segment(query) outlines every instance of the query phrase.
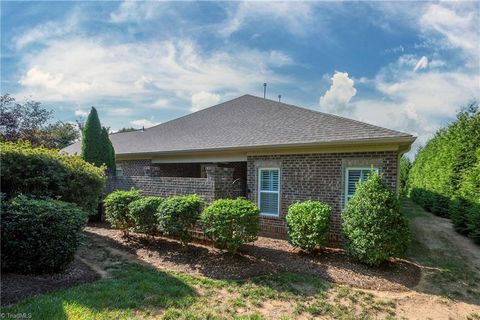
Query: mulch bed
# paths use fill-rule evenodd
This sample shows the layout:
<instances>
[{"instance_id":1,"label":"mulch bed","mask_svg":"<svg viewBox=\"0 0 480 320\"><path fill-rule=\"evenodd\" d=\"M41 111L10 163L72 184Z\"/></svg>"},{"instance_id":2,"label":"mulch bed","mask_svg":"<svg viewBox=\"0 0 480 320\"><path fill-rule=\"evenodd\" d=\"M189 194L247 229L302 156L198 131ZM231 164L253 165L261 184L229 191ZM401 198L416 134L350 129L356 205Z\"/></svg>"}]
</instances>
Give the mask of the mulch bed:
<instances>
[{"instance_id":1,"label":"mulch bed","mask_svg":"<svg viewBox=\"0 0 480 320\"><path fill-rule=\"evenodd\" d=\"M327 249L311 254L304 253L289 245L287 241L261 237L254 244L244 245L238 255L231 255L211 246L200 243L194 243L190 244L187 252L182 251L179 241L162 237L156 237L152 240L148 240L144 235L134 234L128 239L122 238L121 233L103 224L90 224L86 230L94 240L114 248L129 252L145 262L155 267L168 270L179 271L220 279L246 279L255 276L280 272L295 272L316 275L331 282L351 285L358 288L391 291L403 291L416 286L420 280L421 270L416 264L405 260L398 260L386 263L380 267L372 268L349 260L342 249Z\"/></svg>"},{"instance_id":2,"label":"mulch bed","mask_svg":"<svg viewBox=\"0 0 480 320\"><path fill-rule=\"evenodd\" d=\"M76 259L67 267L67 269L63 272L55 274L39 275L26 275L7 273L2 273L1 278L1 305L3 306L11 304L24 298L72 287L83 283L92 282L100 279L100 275L84 263Z\"/></svg>"}]
</instances>

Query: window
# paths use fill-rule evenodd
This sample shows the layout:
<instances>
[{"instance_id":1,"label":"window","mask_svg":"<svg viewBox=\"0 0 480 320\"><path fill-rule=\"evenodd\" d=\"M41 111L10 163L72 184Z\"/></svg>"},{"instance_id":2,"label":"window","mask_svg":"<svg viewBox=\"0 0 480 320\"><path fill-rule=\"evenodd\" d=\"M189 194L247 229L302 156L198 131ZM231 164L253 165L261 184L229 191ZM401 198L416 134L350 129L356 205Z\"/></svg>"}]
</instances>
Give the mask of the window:
<instances>
[{"instance_id":1,"label":"window","mask_svg":"<svg viewBox=\"0 0 480 320\"><path fill-rule=\"evenodd\" d=\"M259 182L258 180L259 197L258 202L260 210L261 215L272 216L279 216L279 200L280 178L280 170L277 168L260 168L259 171Z\"/></svg>"},{"instance_id":2,"label":"window","mask_svg":"<svg viewBox=\"0 0 480 320\"><path fill-rule=\"evenodd\" d=\"M376 168L347 168L346 171L345 194L345 203L347 203L350 198L354 195L356 189L356 185L358 181L362 181L362 182L366 180L370 174L372 170L377 171L379 170Z\"/></svg>"},{"instance_id":3,"label":"window","mask_svg":"<svg viewBox=\"0 0 480 320\"><path fill-rule=\"evenodd\" d=\"M115 175L118 176L123 176L123 169L120 164L117 163L116 166L116 170Z\"/></svg>"}]
</instances>

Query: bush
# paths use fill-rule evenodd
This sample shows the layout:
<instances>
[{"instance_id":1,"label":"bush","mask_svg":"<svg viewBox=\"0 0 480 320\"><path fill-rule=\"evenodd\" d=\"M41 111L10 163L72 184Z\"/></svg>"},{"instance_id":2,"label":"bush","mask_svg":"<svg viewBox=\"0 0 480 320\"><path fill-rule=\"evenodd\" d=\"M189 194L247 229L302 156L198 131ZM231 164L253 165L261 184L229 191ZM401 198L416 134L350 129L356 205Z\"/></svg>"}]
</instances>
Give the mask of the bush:
<instances>
[{"instance_id":1,"label":"bush","mask_svg":"<svg viewBox=\"0 0 480 320\"><path fill-rule=\"evenodd\" d=\"M286 218L288 228L289 242L294 246L309 251L313 250L317 245L321 246L325 246L328 240L329 222L331 212L331 208L329 205L315 201L308 201L304 202L299 202L290 206Z\"/></svg>"},{"instance_id":2,"label":"bush","mask_svg":"<svg viewBox=\"0 0 480 320\"><path fill-rule=\"evenodd\" d=\"M237 199L220 199L213 202L203 211L200 218L204 234L212 239L219 247L227 250L234 254L243 243L256 241L259 230L259 225L260 219L258 206L245 199L239 198Z\"/></svg>"},{"instance_id":3,"label":"bush","mask_svg":"<svg viewBox=\"0 0 480 320\"><path fill-rule=\"evenodd\" d=\"M140 191L133 189L129 191L115 191L111 193L106 197L104 201L105 215L106 220L112 225L112 227L120 229L122 232L124 237L127 237L129 232L129 228L133 227L134 223L130 215L129 208L129 204L134 201L141 199Z\"/></svg>"},{"instance_id":4,"label":"bush","mask_svg":"<svg viewBox=\"0 0 480 320\"><path fill-rule=\"evenodd\" d=\"M456 230L471 237L475 242L480 243L480 148L477 153L478 157L476 165L465 172L460 183L459 189L454 199L450 208L451 216Z\"/></svg>"},{"instance_id":5,"label":"bush","mask_svg":"<svg viewBox=\"0 0 480 320\"><path fill-rule=\"evenodd\" d=\"M433 138L418 153L410 171L408 183L409 187L409 194L413 200L429 211L441 216L449 217L453 198L457 196L464 172L475 165L476 159L476 151L480 146L480 115L478 104L474 103L458 114L456 120L446 128L439 130Z\"/></svg>"},{"instance_id":6,"label":"bush","mask_svg":"<svg viewBox=\"0 0 480 320\"><path fill-rule=\"evenodd\" d=\"M131 220L133 221L134 227L136 231L150 235L154 235L158 229L156 213L157 209L164 199L159 197L151 196L139 199L132 202L128 205L129 213Z\"/></svg>"},{"instance_id":7,"label":"bush","mask_svg":"<svg viewBox=\"0 0 480 320\"><path fill-rule=\"evenodd\" d=\"M346 248L348 253L354 258L369 265L378 265L389 258L402 256L406 251L409 241L409 231L407 221L400 209L400 205L396 196L383 182L380 175L374 171L364 183L360 182L354 195L348 202L346 207L342 213L342 217L344 221L343 228L346 238Z\"/></svg>"},{"instance_id":8,"label":"bush","mask_svg":"<svg viewBox=\"0 0 480 320\"><path fill-rule=\"evenodd\" d=\"M67 202L75 203L90 214L95 213L101 196L105 181L104 168L98 168L84 161L80 157L62 154L55 150L48 149L41 147L32 147L28 142L1 142L0 147L0 153L2 161L1 180L1 188L8 198L12 198L20 194L28 194L38 198L51 198Z\"/></svg>"},{"instance_id":9,"label":"bush","mask_svg":"<svg viewBox=\"0 0 480 320\"><path fill-rule=\"evenodd\" d=\"M87 221L87 213L76 205L56 200L36 200L21 196L13 199L2 208L1 217L1 266L3 272L28 273L51 273L63 270L73 259L80 242L81 232Z\"/></svg>"},{"instance_id":10,"label":"bush","mask_svg":"<svg viewBox=\"0 0 480 320\"><path fill-rule=\"evenodd\" d=\"M408 178L410 170L412 165L410 160L404 155L403 155L400 160L400 192L402 195L406 195L408 191Z\"/></svg>"},{"instance_id":11,"label":"bush","mask_svg":"<svg viewBox=\"0 0 480 320\"><path fill-rule=\"evenodd\" d=\"M179 237L184 247L192 240L191 230L194 226L198 218L200 209L203 202L201 197L194 195L189 195L187 196L173 196L166 199L159 205L157 212L157 218L159 230L165 234Z\"/></svg>"}]
</instances>

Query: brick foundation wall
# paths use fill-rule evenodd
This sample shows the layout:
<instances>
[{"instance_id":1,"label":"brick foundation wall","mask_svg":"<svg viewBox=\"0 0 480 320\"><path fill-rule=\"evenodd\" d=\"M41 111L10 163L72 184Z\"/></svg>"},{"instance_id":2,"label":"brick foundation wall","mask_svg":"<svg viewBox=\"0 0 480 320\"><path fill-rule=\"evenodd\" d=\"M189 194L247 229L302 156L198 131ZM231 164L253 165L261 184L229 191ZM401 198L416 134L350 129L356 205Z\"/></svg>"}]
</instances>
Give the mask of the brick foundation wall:
<instances>
[{"instance_id":1,"label":"brick foundation wall","mask_svg":"<svg viewBox=\"0 0 480 320\"><path fill-rule=\"evenodd\" d=\"M249 156L247 160L248 172L247 178L248 198L257 204L257 194L258 169L262 167L279 167L281 172L280 189L280 217L261 217L262 235L279 238L287 238L285 219L289 206L296 201L317 200L329 204L332 208L330 239L335 242L340 240L342 223L340 214L344 204L345 176L346 167L377 167L384 175L385 181L392 191L396 191L397 173L397 152L369 152L367 153L343 153L288 155L256 156Z\"/></svg>"}]
</instances>

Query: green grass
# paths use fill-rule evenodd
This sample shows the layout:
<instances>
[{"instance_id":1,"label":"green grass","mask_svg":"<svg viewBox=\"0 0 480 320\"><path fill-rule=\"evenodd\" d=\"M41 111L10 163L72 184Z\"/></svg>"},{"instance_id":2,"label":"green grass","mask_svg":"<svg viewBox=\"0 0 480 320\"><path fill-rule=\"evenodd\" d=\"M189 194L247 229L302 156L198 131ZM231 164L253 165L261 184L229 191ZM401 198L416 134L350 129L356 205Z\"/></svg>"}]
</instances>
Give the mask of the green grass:
<instances>
[{"instance_id":1,"label":"green grass","mask_svg":"<svg viewBox=\"0 0 480 320\"><path fill-rule=\"evenodd\" d=\"M247 281L217 280L173 272L164 272L134 263L119 261L111 271L112 277L92 283L24 300L16 305L2 308L1 313L17 314L22 313L31 315L33 319L130 319L134 318L145 319L151 318L174 319L262 319L268 317L289 319L300 315L313 316L321 315L337 319L367 319L380 316L387 318L395 314L395 304L381 301L368 294L347 286L335 286L317 277L288 273L257 277ZM270 314L279 304L283 308L280 313Z\"/></svg>"}]
</instances>

